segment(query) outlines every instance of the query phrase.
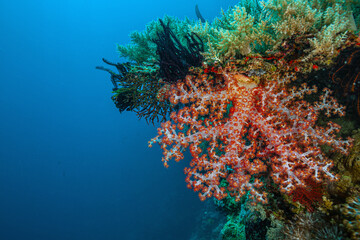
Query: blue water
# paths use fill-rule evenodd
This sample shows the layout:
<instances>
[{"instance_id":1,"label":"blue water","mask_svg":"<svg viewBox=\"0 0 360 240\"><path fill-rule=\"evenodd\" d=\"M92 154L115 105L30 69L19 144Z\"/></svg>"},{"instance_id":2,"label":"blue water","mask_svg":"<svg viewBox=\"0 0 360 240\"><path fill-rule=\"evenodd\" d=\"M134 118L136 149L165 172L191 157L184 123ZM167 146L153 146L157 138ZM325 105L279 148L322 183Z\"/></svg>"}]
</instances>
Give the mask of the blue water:
<instances>
[{"instance_id":1,"label":"blue water","mask_svg":"<svg viewBox=\"0 0 360 240\"><path fill-rule=\"evenodd\" d=\"M0 240L78 240L149 239L164 240L189 239L196 226L196 219L201 212L202 204L195 193L187 189L184 180L183 168L188 162L170 163L170 169L165 169L160 161L162 153L158 146L148 150L147 141L156 135L156 126L147 125L145 120L140 120L132 113L119 113L110 99L112 86L108 73L94 69L103 64L100 58L104 57L111 61L121 61L116 52L116 43L127 44L130 40L128 36L131 31L143 30L148 22L167 15L196 18L194 8L197 3L205 19L212 19L219 14L221 7L226 8L237 1L202 0L196 1L173 1L155 0L151 1L79 0L54 0L10 1L0 0Z\"/></svg>"}]
</instances>

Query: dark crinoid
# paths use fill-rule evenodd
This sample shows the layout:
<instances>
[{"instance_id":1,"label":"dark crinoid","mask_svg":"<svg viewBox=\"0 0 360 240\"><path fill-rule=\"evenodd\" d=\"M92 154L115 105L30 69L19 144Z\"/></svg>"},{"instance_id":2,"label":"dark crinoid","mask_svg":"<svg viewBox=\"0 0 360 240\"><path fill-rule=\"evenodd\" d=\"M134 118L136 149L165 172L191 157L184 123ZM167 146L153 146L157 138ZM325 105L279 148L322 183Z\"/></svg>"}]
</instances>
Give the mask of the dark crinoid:
<instances>
[{"instance_id":1,"label":"dark crinoid","mask_svg":"<svg viewBox=\"0 0 360 240\"><path fill-rule=\"evenodd\" d=\"M105 68L101 66L97 66L96 69L102 70L107 72L110 73L111 77L111 81L114 87L113 90L114 91L118 90L119 84L119 83L123 81L121 80L125 78L129 71L131 63L128 62L124 63L113 63L103 58L102 60L108 65L116 67L118 71L118 73L116 73L109 69Z\"/></svg>"},{"instance_id":2,"label":"dark crinoid","mask_svg":"<svg viewBox=\"0 0 360 240\"><path fill-rule=\"evenodd\" d=\"M151 66L145 66L128 63L112 63L104 59L102 60L107 64L115 67L119 71L116 73L109 69L102 67L95 67L100 70L107 71L111 76L111 80L114 86L112 99L120 112L127 111L134 111L138 116L140 118L144 117L147 122L165 121L172 108L168 101L158 101L157 94L162 85L158 80L158 71L149 71L147 67L151 68Z\"/></svg>"},{"instance_id":3,"label":"dark crinoid","mask_svg":"<svg viewBox=\"0 0 360 240\"><path fill-rule=\"evenodd\" d=\"M330 76L333 82L336 86L337 92L342 98L344 102L348 107L348 111L353 112L357 115L357 119L360 119L360 47L357 43L342 50L338 56L335 60L335 64L331 72Z\"/></svg>"},{"instance_id":4,"label":"dark crinoid","mask_svg":"<svg viewBox=\"0 0 360 240\"><path fill-rule=\"evenodd\" d=\"M187 34L184 36L186 40L187 46L184 46L179 39L170 28L169 23L166 26L160 18L160 23L163 29L163 31L157 33L157 39L153 39L153 41L157 46L158 63L160 67L160 77L162 77L164 81L172 83L184 78L188 73L190 67L196 67L201 66L203 58L201 54L204 50L204 45L202 40L197 34L193 33Z\"/></svg>"}]
</instances>

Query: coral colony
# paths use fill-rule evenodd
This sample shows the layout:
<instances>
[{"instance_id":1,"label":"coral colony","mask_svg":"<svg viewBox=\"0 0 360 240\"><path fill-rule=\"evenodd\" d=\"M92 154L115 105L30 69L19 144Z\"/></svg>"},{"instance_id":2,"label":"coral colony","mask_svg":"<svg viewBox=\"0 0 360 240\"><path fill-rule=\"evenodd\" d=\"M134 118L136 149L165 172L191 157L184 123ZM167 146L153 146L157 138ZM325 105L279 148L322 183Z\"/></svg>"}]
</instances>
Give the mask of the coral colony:
<instances>
[{"instance_id":1,"label":"coral colony","mask_svg":"<svg viewBox=\"0 0 360 240\"><path fill-rule=\"evenodd\" d=\"M131 33L132 44L118 47L119 54L130 61L125 63L113 63L103 60L107 64L117 68L117 73L103 67L96 67L110 73L113 86L113 99L119 111L133 111L148 122L161 122L158 135L149 141L149 147L158 143L163 151L163 164L168 168L170 159L188 161L188 166L184 169L187 186L197 192L201 200L212 198L219 209L227 213L227 223L222 225L216 236L209 236L200 230L194 233L194 239L239 239L358 239L360 235L360 186L360 34L360 1L344 0L270 0L266 1L246 0L239 3L210 23L201 17L198 21L168 17L150 23L144 32ZM197 15L201 16L199 7L195 6ZM191 152L189 159L183 154L187 151ZM204 225L198 229L211 228Z\"/></svg>"},{"instance_id":2,"label":"coral colony","mask_svg":"<svg viewBox=\"0 0 360 240\"><path fill-rule=\"evenodd\" d=\"M307 94L314 92L317 88L309 88L305 84L299 88L293 88L288 91L280 80L270 81L263 86L258 85L251 79L237 72L217 69L219 79L210 79L206 73L195 77L187 76L184 83L180 82L171 88L170 97L170 102L174 104L182 103L186 105L178 111L171 114L171 121L164 122L158 131L159 135L150 142L150 146L155 142L160 143L164 153L163 163L168 168L168 161L172 158L178 161L183 158L183 149L189 147L192 157L189 168L185 169L187 185L196 191L200 191L200 200L213 196L219 199L226 197L228 193L238 200L249 190L251 197L263 203L267 202L266 193L259 190L263 185L261 177L267 174L272 178L273 182L279 185L280 191L287 193L291 192L296 187L304 185L304 180L310 177L319 182L324 178L335 181L338 177L331 172L332 162L322 153L320 146L325 144L329 145L335 150L339 150L346 154L350 141L339 140L334 133L339 131L340 126L330 121L327 127L320 127L315 124L320 112L324 110L327 115L334 114L344 115L343 109L330 95L330 90L325 89L319 100L311 104L301 99ZM226 179L228 183L227 189L220 187L221 179ZM224 82L219 86L215 84L216 80Z\"/></svg>"}]
</instances>

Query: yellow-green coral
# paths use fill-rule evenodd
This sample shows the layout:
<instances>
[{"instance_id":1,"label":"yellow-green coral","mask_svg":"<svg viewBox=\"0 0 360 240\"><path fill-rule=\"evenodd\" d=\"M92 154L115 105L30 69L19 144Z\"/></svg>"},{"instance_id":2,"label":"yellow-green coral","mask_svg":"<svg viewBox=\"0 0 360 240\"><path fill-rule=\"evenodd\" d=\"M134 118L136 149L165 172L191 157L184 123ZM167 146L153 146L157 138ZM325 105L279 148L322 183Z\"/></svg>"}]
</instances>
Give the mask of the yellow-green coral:
<instances>
[{"instance_id":1,"label":"yellow-green coral","mask_svg":"<svg viewBox=\"0 0 360 240\"><path fill-rule=\"evenodd\" d=\"M207 42L207 47L204 54L207 61L224 61L229 58L234 57L262 52L276 48L281 44L283 40L301 34L308 34L310 46L307 50L307 54L301 61L308 61L314 58L320 59L327 61L337 55L336 50L344 43L348 30L353 31L355 23L352 12L347 9L356 3L341 1L326 2L317 0L270 0L265 2L260 6L248 3L252 1L241 2L237 5L229 10L211 24L207 23L198 23L191 27L191 30L195 32Z\"/></svg>"},{"instance_id":2,"label":"yellow-green coral","mask_svg":"<svg viewBox=\"0 0 360 240\"><path fill-rule=\"evenodd\" d=\"M285 38L291 37L296 34L301 34L308 33L314 30L319 23L321 18L321 13L317 8L312 8L308 1L298 0L288 1L290 0L271 0L265 3L265 8L269 10L272 18L273 18L272 27L275 31L276 36L278 42Z\"/></svg>"},{"instance_id":3,"label":"yellow-green coral","mask_svg":"<svg viewBox=\"0 0 360 240\"><path fill-rule=\"evenodd\" d=\"M354 183L360 181L360 129L358 129L358 130L353 133L355 133L353 136L354 141L353 146L350 151L349 155L345 157L345 163L346 169L347 167L352 175Z\"/></svg>"},{"instance_id":4,"label":"yellow-green coral","mask_svg":"<svg viewBox=\"0 0 360 240\"><path fill-rule=\"evenodd\" d=\"M240 220L239 217L235 216L228 216L228 220L224 226L221 231L221 236L223 240L246 240L246 236L245 227L244 223L241 222L241 218Z\"/></svg>"},{"instance_id":5,"label":"yellow-green coral","mask_svg":"<svg viewBox=\"0 0 360 240\"><path fill-rule=\"evenodd\" d=\"M336 50L345 42L347 36L345 35L350 28L350 21L343 6L336 4L332 7L326 8L322 15L322 25L318 32L316 33L315 37L310 40L312 50L309 57L315 56L323 58L325 60L332 58L336 54Z\"/></svg>"},{"instance_id":6,"label":"yellow-green coral","mask_svg":"<svg viewBox=\"0 0 360 240\"><path fill-rule=\"evenodd\" d=\"M340 171L342 176L338 184L339 185L338 187L343 189L345 192L345 190L358 184L360 180L360 129L356 130L355 130L353 136L352 134L353 141L353 145L348 155L344 156L345 155L340 155L335 158L335 162Z\"/></svg>"},{"instance_id":7,"label":"yellow-green coral","mask_svg":"<svg viewBox=\"0 0 360 240\"><path fill-rule=\"evenodd\" d=\"M353 196L348 198L346 204L344 204L341 210L345 217L344 224L352 233L352 239L359 239L360 237L360 197L359 195L355 195Z\"/></svg>"},{"instance_id":8,"label":"yellow-green coral","mask_svg":"<svg viewBox=\"0 0 360 240\"><path fill-rule=\"evenodd\" d=\"M270 34L266 31L269 26L267 20L263 19L263 15L254 16L250 13L256 12L260 13L261 8L257 11L250 7L246 8L243 3L238 4L225 13L223 12L221 17L215 20L212 24L199 22L195 25L191 27L191 30L195 32L200 36L204 38L207 43L207 50L204 54L207 61L217 61L222 62L227 59L252 53L254 48L259 45L273 43L273 40Z\"/></svg>"},{"instance_id":9,"label":"yellow-green coral","mask_svg":"<svg viewBox=\"0 0 360 240\"><path fill-rule=\"evenodd\" d=\"M345 41L347 31L351 29L350 20L350 16L347 11L347 6L345 4L327 2L327 3L322 1L321 4L316 0L270 0L265 4L265 8L270 10L272 18L276 19L278 21L271 24L276 33L276 41L279 43L282 39L290 37L297 34L312 33L314 37L310 38L310 47L308 56L302 60L305 61L315 57L327 60L336 55L336 51Z\"/></svg>"},{"instance_id":10,"label":"yellow-green coral","mask_svg":"<svg viewBox=\"0 0 360 240\"><path fill-rule=\"evenodd\" d=\"M329 214L329 211L331 211L335 208L334 207L333 203L328 197L324 196L322 198L323 201L320 204L319 209L320 211L326 214Z\"/></svg>"},{"instance_id":11,"label":"yellow-green coral","mask_svg":"<svg viewBox=\"0 0 360 240\"><path fill-rule=\"evenodd\" d=\"M284 39L301 34L309 34L310 47L307 51L307 55L303 57L302 61L309 61L315 58L320 58L324 61L328 61L337 54L336 50L344 43L347 31L355 31L360 21L359 13L360 5L357 1L334 0L330 1L312 0L270 0L263 2L252 0L246 0L239 3L222 14L221 18L216 18L212 23L179 19L166 16L163 20L165 24L169 23L170 27L183 43L185 43L185 34L191 31L196 33L206 44L204 54L205 60L210 62L214 61L223 62L230 58L257 53L263 53L267 50L272 50L280 45ZM159 21L153 21L147 25L146 30L142 32L134 32L130 35L132 43L126 46L118 45L120 55L138 63L149 62L156 60L156 46L153 42L161 28Z\"/></svg>"}]
</instances>

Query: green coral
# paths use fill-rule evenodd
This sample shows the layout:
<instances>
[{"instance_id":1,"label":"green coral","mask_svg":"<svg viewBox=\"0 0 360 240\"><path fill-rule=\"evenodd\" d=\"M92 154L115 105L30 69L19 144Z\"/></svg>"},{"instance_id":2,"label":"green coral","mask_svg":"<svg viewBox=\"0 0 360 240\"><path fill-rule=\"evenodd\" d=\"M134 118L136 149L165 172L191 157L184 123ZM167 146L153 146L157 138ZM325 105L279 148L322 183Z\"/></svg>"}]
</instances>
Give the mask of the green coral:
<instances>
[{"instance_id":1,"label":"green coral","mask_svg":"<svg viewBox=\"0 0 360 240\"><path fill-rule=\"evenodd\" d=\"M212 23L197 21L193 21L188 19L182 20L172 17L166 16L162 19L165 24L169 23L171 28L182 44L186 44L186 33L195 32L206 44L204 55L209 62L215 61L223 62L230 58L235 58L246 55L260 53L277 48L284 40L300 34L308 34L311 47L303 61L320 57L326 60L333 58L337 50L344 42L348 31L356 32L360 23L360 1L334 0L330 1L314 0L270 0L263 2L252 0L248 0L240 2L217 18ZM162 29L159 21L152 21L146 27L145 31L130 33L131 43L125 46L118 45L119 55L139 64L153 62L158 60L154 40Z\"/></svg>"},{"instance_id":2,"label":"green coral","mask_svg":"<svg viewBox=\"0 0 360 240\"><path fill-rule=\"evenodd\" d=\"M197 21L193 21L188 19L182 20L173 17L165 16L163 22L169 25L173 32L180 40L181 44L186 45L186 33L193 32L197 34L205 44L205 49L203 53L207 62L224 62L231 58L238 58L242 56L253 55L258 53L263 54L267 51L277 49L284 40L300 35L307 35L310 47L300 61L308 62L314 59L331 62L332 58L336 56L338 48L344 43L348 31L355 31L360 23L360 5L358 1L335 0L331 1L309 0L269 0L265 2L261 2L254 0L247 0L240 2L217 18L212 23ZM118 45L119 55L139 64L157 62L158 58L154 41L162 29L159 21L153 21L148 24L145 31L130 33L131 43L125 46Z\"/></svg>"},{"instance_id":3,"label":"green coral","mask_svg":"<svg viewBox=\"0 0 360 240\"><path fill-rule=\"evenodd\" d=\"M137 64L152 63L158 60L158 56L156 50L156 45L153 40L157 38L159 32L163 31L163 28L158 20L149 23L146 27L145 31L139 32L140 31L135 31L130 34L131 42L130 44L124 46L122 45L117 45L117 49L121 57L127 58L128 60L136 62ZM166 16L162 20L165 25L169 24L172 30L180 39L181 43L185 45L186 41L185 36L189 31L189 26L195 22L188 19L180 20L174 17Z\"/></svg>"},{"instance_id":4,"label":"green coral","mask_svg":"<svg viewBox=\"0 0 360 240\"><path fill-rule=\"evenodd\" d=\"M238 215L230 215L227 217L227 221L221 231L221 238L224 240L246 240L245 223L245 217L240 214Z\"/></svg>"}]
</instances>

